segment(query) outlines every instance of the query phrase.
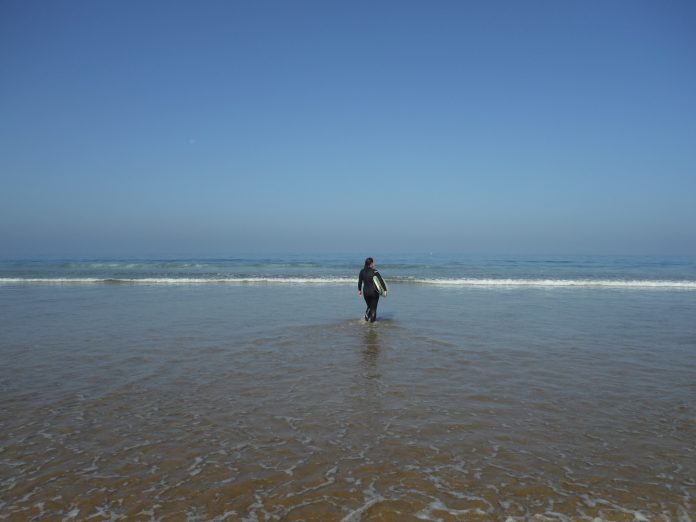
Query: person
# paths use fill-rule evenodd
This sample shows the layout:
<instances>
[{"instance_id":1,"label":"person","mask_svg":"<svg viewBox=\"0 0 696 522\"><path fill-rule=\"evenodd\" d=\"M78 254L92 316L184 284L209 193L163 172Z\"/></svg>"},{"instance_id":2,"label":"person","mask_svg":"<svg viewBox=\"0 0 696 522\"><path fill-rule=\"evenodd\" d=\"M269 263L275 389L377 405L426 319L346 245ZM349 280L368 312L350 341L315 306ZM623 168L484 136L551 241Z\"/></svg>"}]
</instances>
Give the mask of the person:
<instances>
[{"instance_id":1,"label":"person","mask_svg":"<svg viewBox=\"0 0 696 522\"><path fill-rule=\"evenodd\" d=\"M368 308L365 313L365 321L375 322L377 315L377 307L380 295L373 279L376 275L382 284L382 287L386 289L386 286L380 274L375 270L373 258L369 257L365 260L364 268L360 271L358 281L358 293L363 296ZM387 292L385 291L383 296L387 297Z\"/></svg>"}]
</instances>

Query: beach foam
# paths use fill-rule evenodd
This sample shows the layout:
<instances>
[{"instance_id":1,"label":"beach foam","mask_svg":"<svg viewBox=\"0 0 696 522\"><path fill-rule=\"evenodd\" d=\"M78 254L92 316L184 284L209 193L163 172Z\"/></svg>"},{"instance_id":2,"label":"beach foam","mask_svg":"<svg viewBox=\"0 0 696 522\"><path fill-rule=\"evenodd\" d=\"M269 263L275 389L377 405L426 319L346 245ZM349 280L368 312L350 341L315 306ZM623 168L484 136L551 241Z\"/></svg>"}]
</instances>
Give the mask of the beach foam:
<instances>
[{"instance_id":1,"label":"beach foam","mask_svg":"<svg viewBox=\"0 0 696 522\"><path fill-rule=\"evenodd\" d=\"M589 288L649 289L696 290L696 281L645 280L575 279L535 279L451 278L387 278L388 284L414 284L459 287L496 287ZM357 278L339 277L214 277L186 278L167 277L161 278L146 277L140 278L98 278L90 277L20 278L0 278L0 284L8 285L21 284L134 284L157 285L226 284L267 284L290 285L314 285L355 284Z\"/></svg>"}]
</instances>

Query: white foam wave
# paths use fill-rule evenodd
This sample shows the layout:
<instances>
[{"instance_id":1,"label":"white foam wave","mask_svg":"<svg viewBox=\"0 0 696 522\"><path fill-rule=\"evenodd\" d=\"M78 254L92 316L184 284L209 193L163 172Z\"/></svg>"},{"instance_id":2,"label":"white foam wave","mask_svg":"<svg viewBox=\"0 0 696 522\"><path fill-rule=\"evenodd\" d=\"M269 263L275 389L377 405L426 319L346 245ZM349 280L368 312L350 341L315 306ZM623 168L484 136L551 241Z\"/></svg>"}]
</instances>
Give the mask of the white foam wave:
<instances>
[{"instance_id":1,"label":"white foam wave","mask_svg":"<svg viewBox=\"0 0 696 522\"><path fill-rule=\"evenodd\" d=\"M689 289L696 290L696 281L643 280L594 280L590 279L574 280L552 279L413 279L409 281L415 283L448 286L501 287L571 287L591 288L595 287L618 288L657 289L661 288L670 289Z\"/></svg>"},{"instance_id":2,"label":"white foam wave","mask_svg":"<svg viewBox=\"0 0 696 522\"><path fill-rule=\"evenodd\" d=\"M581 279L574 280L552 279L497 279L453 278L431 279L405 278L386 279L389 284L417 284L450 287L479 287L502 288L534 287L545 288L595 288L696 290L696 281L646 280L603 280ZM239 277L217 278L59 278L0 278L0 285L26 284L115 284L173 285L214 284L263 284L310 285L356 284L356 278L340 277Z\"/></svg>"},{"instance_id":3,"label":"white foam wave","mask_svg":"<svg viewBox=\"0 0 696 522\"><path fill-rule=\"evenodd\" d=\"M352 278L318 278L282 277L275 278L267 277L249 277L235 278L230 278L0 278L0 284L28 284L32 283L41 284L85 284L112 283L161 285L188 284L293 284L338 284L355 283L356 279Z\"/></svg>"}]
</instances>

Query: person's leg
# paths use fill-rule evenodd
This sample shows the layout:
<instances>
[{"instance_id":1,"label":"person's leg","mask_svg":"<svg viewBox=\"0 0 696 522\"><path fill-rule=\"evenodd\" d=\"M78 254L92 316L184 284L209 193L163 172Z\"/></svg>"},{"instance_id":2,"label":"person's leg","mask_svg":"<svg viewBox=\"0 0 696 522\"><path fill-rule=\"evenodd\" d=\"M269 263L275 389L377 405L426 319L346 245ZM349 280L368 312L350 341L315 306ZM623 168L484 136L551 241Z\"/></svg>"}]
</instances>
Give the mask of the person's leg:
<instances>
[{"instance_id":1,"label":"person's leg","mask_svg":"<svg viewBox=\"0 0 696 522\"><path fill-rule=\"evenodd\" d=\"M370 311L370 320L371 322L375 322L377 317L377 308L379 299L379 295L377 294L373 296L369 305Z\"/></svg>"},{"instance_id":2,"label":"person's leg","mask_svg":"<svg viewBox=\"0 0 696 522\"><path fill-rule=\"evenodd\" d=\"M367 306L364 317L365 321L369 321L371 316L370 301L370 297L369 299L368 295L363 294L363 296Z\"/></svg>"}]
</instances>

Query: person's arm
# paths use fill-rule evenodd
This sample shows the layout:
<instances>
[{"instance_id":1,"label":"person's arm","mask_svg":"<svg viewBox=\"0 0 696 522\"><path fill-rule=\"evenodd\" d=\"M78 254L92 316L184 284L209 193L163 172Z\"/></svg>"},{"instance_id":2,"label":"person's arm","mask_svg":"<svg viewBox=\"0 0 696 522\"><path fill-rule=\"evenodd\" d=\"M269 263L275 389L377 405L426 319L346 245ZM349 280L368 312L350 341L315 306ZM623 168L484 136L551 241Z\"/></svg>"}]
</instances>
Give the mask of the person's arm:
<instances>
[{"instance_id":1,"label":"person's arm","mask_svg":"<svg viewBox=\"0 0 696 522\"><path fill-rule=\"evenodd\" d=\"M362 295L362 291L363 279L364 269L360 271L358 281L358 291L359 295Z\"/></svg>"}]
</instances>

